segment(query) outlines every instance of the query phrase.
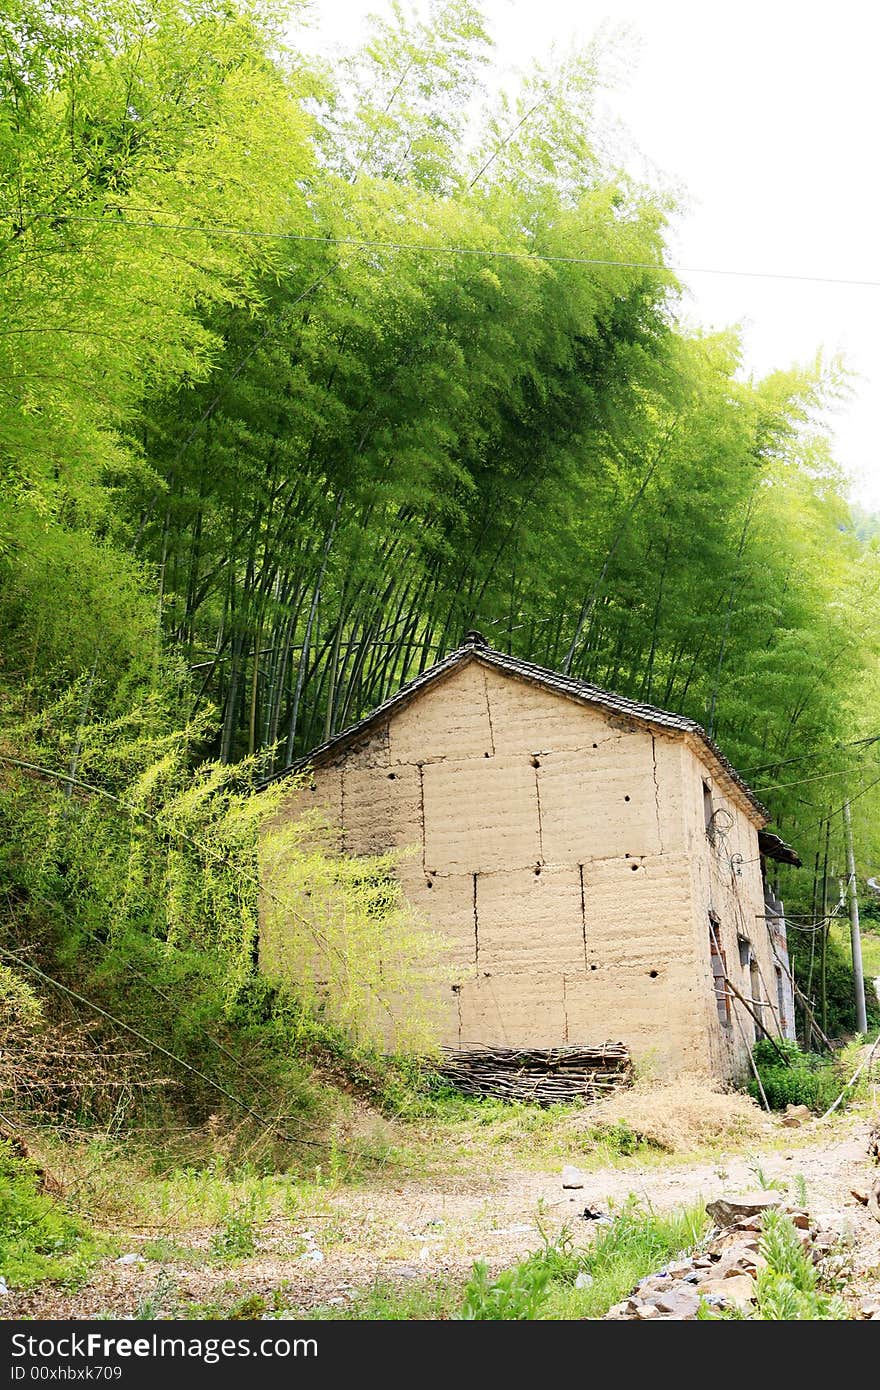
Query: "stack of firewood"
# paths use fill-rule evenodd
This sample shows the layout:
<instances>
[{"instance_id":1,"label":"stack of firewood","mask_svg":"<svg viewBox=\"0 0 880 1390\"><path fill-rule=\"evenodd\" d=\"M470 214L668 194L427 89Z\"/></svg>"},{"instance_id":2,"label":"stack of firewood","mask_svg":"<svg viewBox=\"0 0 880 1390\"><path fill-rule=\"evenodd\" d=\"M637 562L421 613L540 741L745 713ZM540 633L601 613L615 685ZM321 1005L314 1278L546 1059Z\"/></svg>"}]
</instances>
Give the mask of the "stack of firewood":
<instances>
[{"instance_id":1,"label":"stack of firewood","mask_svg":"<svg viewBox=\"0 0 880 1390\"><path fill-rule=\"evenodd\" d=\"M575 1101L597 1101L632 1083L632 1065L628 1049L622 1043L606 1043L596 1047L569 1047L537 1049L498 1047L446 1052L439 1069L442 1076L465 1094L480 1097L494 1097L515 1101L530 1101L543 1105Z\"/></svg>"}]
</instances>

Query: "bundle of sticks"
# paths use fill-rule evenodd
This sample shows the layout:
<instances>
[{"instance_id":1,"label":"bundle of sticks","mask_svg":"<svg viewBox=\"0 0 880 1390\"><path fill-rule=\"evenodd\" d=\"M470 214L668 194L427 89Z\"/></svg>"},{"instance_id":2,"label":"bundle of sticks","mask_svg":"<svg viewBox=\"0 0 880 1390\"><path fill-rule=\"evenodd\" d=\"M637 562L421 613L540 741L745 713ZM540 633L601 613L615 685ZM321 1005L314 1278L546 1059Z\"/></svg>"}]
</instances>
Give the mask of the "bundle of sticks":
<instances>
[{"instance_id":1,"label":"bundle of sticks","mask_svg":"<svg viewBox=\"0 0 880 1390\"><path fill-rule=\"evenodd\" d=\"M439 1073L464 1094L480 1097L490 1096L515 1101L530 1101L543 1105L575 1101L597 1101L632 1083L632 1065L628 1049L621 1043L606 1043L596 1047L524 1048L499 1047L470 1049L465 1051L446 1050Z\"/></svg>"}]
</instances>

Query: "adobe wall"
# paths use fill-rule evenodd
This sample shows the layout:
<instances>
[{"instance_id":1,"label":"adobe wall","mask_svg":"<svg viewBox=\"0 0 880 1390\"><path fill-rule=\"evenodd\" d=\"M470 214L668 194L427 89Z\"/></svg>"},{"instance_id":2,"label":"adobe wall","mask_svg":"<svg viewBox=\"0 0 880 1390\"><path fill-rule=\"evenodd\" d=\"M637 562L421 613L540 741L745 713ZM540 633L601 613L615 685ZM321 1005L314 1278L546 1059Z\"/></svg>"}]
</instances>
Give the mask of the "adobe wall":
<instances>
[{"instance_id":1,"label":"adobe wall","mask_svg":"<svg viewBox=\"0 0 880 1390\"><path fill-rule=\"evenodd\" d=\"M743 812L735 807L727 847L746 861L735 891L728 882L730 864L708 844L702 822L702 765L681 736L667 735L588 708L472 662L430 687L381 729L314 772L314 787L292 795L284 813L298 817L304 807L318 807L339 831L339 847L352 856L413 847L398 873L411 904L447 937L458 977L445 995L443 1043L455 1047L497 1044L546 1046L620 1040L662 1072L710 1066L726 1076L745 1058L741 1045L723 1032L717 1016L708 946L708 905L718 914L728 962L737 962L736 930L741 910L751 921L761 909L756 834ZM261 961L269 972L284 974L283 934L261 942ZM760 932L754 944L768 973Z\"/></svg>"},{"instance_id":2,"label":"adobe wall","mask_svg":"<svg viewBox=\"0 0 880 1390\"><path fill-rule=\"evenodd\" d=\"M727 1021L721 1022L715 996L710 949L710 911L717 920L714 928L729 978L763 1021L769 1034L778 1035L779 1002L777 988L777 962L767 929L757 829L750 816L719 781L694 743L684 749L688 767L686 778L686 832L693 887L695 941L704 987L701 992L711 1068L718 1076L745 1076L749 1071L748 1053L756 1038L756 1022L745 1005L734 997L728 1000ZM708 784L712 810L712 836L707 836L703 783ZM758 964L755 978L746 959L751 953Z\"/></svg>"}]
</instances>

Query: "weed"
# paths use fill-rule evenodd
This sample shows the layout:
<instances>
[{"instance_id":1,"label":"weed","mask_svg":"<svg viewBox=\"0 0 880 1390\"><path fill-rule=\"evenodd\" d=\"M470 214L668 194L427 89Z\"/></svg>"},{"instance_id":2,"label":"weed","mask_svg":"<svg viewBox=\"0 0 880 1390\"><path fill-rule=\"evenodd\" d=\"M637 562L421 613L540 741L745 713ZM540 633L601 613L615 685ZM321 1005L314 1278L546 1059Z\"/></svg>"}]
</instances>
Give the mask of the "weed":
<instances>
[{"instance_id":1,"label":"weed","mask_svg":"<svg viewBox=\"0 0 880 1390\"><path fill-rule=\"evenodd\" d=\"M754 1175L758 1186L763 1190L784 1190L786 1186L785 1182L779 1179L772 1179L768 1177L757 1158L749 1162L749 1169Z\"/></svg>"},{"instance_id":2,"label":"weed","mask_svg":"<svg viewBox=\"0 0 880 1390\"><path fill-rule=\"evenodd\" d=\"M74 1286L84 1280L93 1264L109 1249L109 1244L88 1232L83 1223L69 1212L61 1201L41 1190L39 1173L34 1164L17 1156L9 1142L0 1141L0 1270L10 1285L27 1288L49 1279Z\"/></svg>"},{"instance_id":3,"label":"weed","mask_svg":"<svg viewBox=\"0 0 880 1390\"><path fill-rule=\"evenodd\" d=\"M534 1320L546 1296L551 1277L551 1271L540 1257L533 1256L505 1271L495 1280L490 1279L487 1265L482 1261L475 1262L465 1292L458 1318L462 1320Z\"/></svg>"},{"instance_id":4,"label":"weed","mask_svg":"<svg viewBox=\"0 0 880 1390\"><path fill-rule=\"evenodd\" d=\"M808 1201L807 1185L805 1177L801 1172L793 1176L792 1183L796 1203L801 1208L806 1208Z\"/></svg>"},{"instance_id":5,"label":"weed","mask_svg":"<svg viewBox=\"0 0 880 1390\"><path fill-rule=\"evenodd\" d=\"M216 1259L231 1260L247 1258L255 1254L256 1244L256 1228L258 1217L258 1202L256 1196L252 1194L248 1199L228 1212L221 1225L214 1233L211 1244L211 1250Z\"/></svg>"},{"instance_id":6,"label":"weed","mask_svg":"<svg viewBox=\"0 0 880 1390\"><path fill-rule=\"evenodd\" d=\"M705 1320L712 1320L749 1317L753 1320L847 1320L851 1315L840 1297L821 1288L820 1276L808 1253L802 1248L799 1234L790 1217L783 1213L770 1210L764 1213L759 1249L767 1264L757 1272L754 1310L750 1316L734 1309L715 1313L702 1303L698 1316Z\"/></svg>"}]
</instances>

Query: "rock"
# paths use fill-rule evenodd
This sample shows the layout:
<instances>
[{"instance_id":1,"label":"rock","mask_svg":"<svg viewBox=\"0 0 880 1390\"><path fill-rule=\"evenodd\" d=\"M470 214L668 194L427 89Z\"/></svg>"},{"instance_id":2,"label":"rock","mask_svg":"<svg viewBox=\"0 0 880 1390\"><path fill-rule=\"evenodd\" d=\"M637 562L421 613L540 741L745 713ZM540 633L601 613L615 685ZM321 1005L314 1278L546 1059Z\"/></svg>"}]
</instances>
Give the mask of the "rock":
<instances>
[{"instance_id":1,"label":"rock","mask_svg":"<svg viewBox=\"0 0 880 1390\"><path fill-rule=\"evenodd\" d=\"M667 1266L665 1272L672 1277L676 1278L688 1274L693 1268L693 1264L691 1260L680 1260L671 1263Z\"/></svg>"},{"instance_id":2,"label":"rock","mask_svg":"<svg viewBox=\"0 0 880 1390\"><path fill-rule=\"evenodd\" d=\"M809 1213L801 1209L788 1210L790 1218L797 1229L802 1230L809 1230L811 1226Z\"/></svg>"},{"instance_id":3,"label":"rock","mask_svg":"<svg viewBox=\"0 0 880 1390\"><path fill-rule=\"evenodd\" d=\"M860 1306L860 1314L863 1319L873 1319L876 1315L880 1314L880 1301L875 1297L862 1299Z\"/></svg>"},{"instance_id":4,"label":"rock","mask_svg":"<svg viewBox=\"0 0 880 1390\"><path fill-rule=\"evenodd\" d=\"M660 1313L657 1307L651 1304L644 1303L637 1305L634 1316L638 1320L648 1320L660 1317Z\"/></svg>"},{"instance_id":5,"label":"rock","mask_svg":"<svg viewBox=\"0 0 880 1390\"><path fill-rule=\"evenodd\" d=\"M786 1107L785 1113L782 1119L782 1124L787 1127L799 1127L804 1124L809 1122L813 1117L809 1107L802 1105L796 1105L789 1103Z\"/></svg>"},{"instance_id":6,"label":"rock","mask_svg":"<svg viewBox=\"0 0 880 1390\"><path fill-rule=\"evenodd\" d=\"M317 1264L323 1263L324 1259L323 1253L318 1248L312 1248L299 1256L300 1262L307 1262Z\"/></svg>"},{"instance_id":7,"label":"rock","mask_svg":"<svg viewBox=\"0 0 880 1390\"><path fill-rule=\"evenodd\" d=\"M739 1274L724 1278L707 1280L699 1286L699 1293L713 1298L721 1298L725 1304L737 1307L743 1311L748 1311L754 1298L755 1285L753 1277L746 1274Z\"/></svg>"},{"instance_id":8,"label":"rock","mask_svg":"<svg viewBox=\"0 0 880 1390\"><path fill-rule=\"evenodd\" d=\"M692 1285L684 1283L678 1283L661 1295L655 1301L655 1307L670 1319L685 1320L696 1318L700 1301L700 1295Z\"/></svg>"},{"instance_id":9,"label":"rock","mask_svg":"<svg viewBox=\"0 0 880 1390\"><path fill-rule=\"evenodd\" d=\"M144 1257L136 1253L128 1253L118 1258L115 1262L118 1265L128 1266L132 1265L145 1263Z\"/></svg>"},{"instance_id":10,"label":"rock","mask_svg":"<svg viewBox=\"0 0 880 1390\"><path fill-rule=\"evenodd\" d=\"M832 1250L839 1242L839 1237L836 1232L827 1231L819 1231L816 1235L813 1242L815 1249L821 1253L826 1253Z\"/></svg>"},{"instance_id":11,"label":"rock","mask_svg":"<svg viewBox=\"0 0 880 1390\"><path fill-rule=\"evenodd\" d=\"M562 1172L562 1185L563 1189L582 1189L584 1186L584 1177L581 1171L577 1168L571 1165L564 1165Z\"/></svg>"},{"instance_id":12,"label":"rock","mask_svg":"<svg viewBox=\"0 0 880 1390\"><path fill-rule=\"evenodd\" d=\"M761 1216L752 1216L754 1217L744 1218L736 1222L733 1229L740 1232L753 1233L760 1233L762 1229L762 1220Z\"/></svg>"},{"instance_id":13,"label":"rock","mask_svg":"<svg viewBox=\"0 0 880 1390\"><path fill-rule=\"evenodd\" d=\"M752 1192L722 1197L706 1205L706 1211L717 1226L728 1229L743 1219L761 1216L765 1211L779 1207L781 1198L779 1193L762 1190L756 1192Z\"/></svg>"},{"instance_id":14,"label":"rock","mask_svg":"<svg viewBox=\"0 0 880 1390\"><path fill-rule=\"evenodd\" d=\"M586 1271L582 1271L576 1276L574 1287L577 1289L587 1289L591 1287L594 1281L593 1276Z\"/></svg>"},{"instance_id":15,"label":"rock","mask_svg":"<svg viewBox=\"0 0 880 1390\"><path fill-rule=\"evenodd\" d=\"M713 1252L717 1258L730 1250L758 1250L757 1232L744 1231L737 1227L730 1230L713 1242Z\"/></svg>"}]
</instances>

